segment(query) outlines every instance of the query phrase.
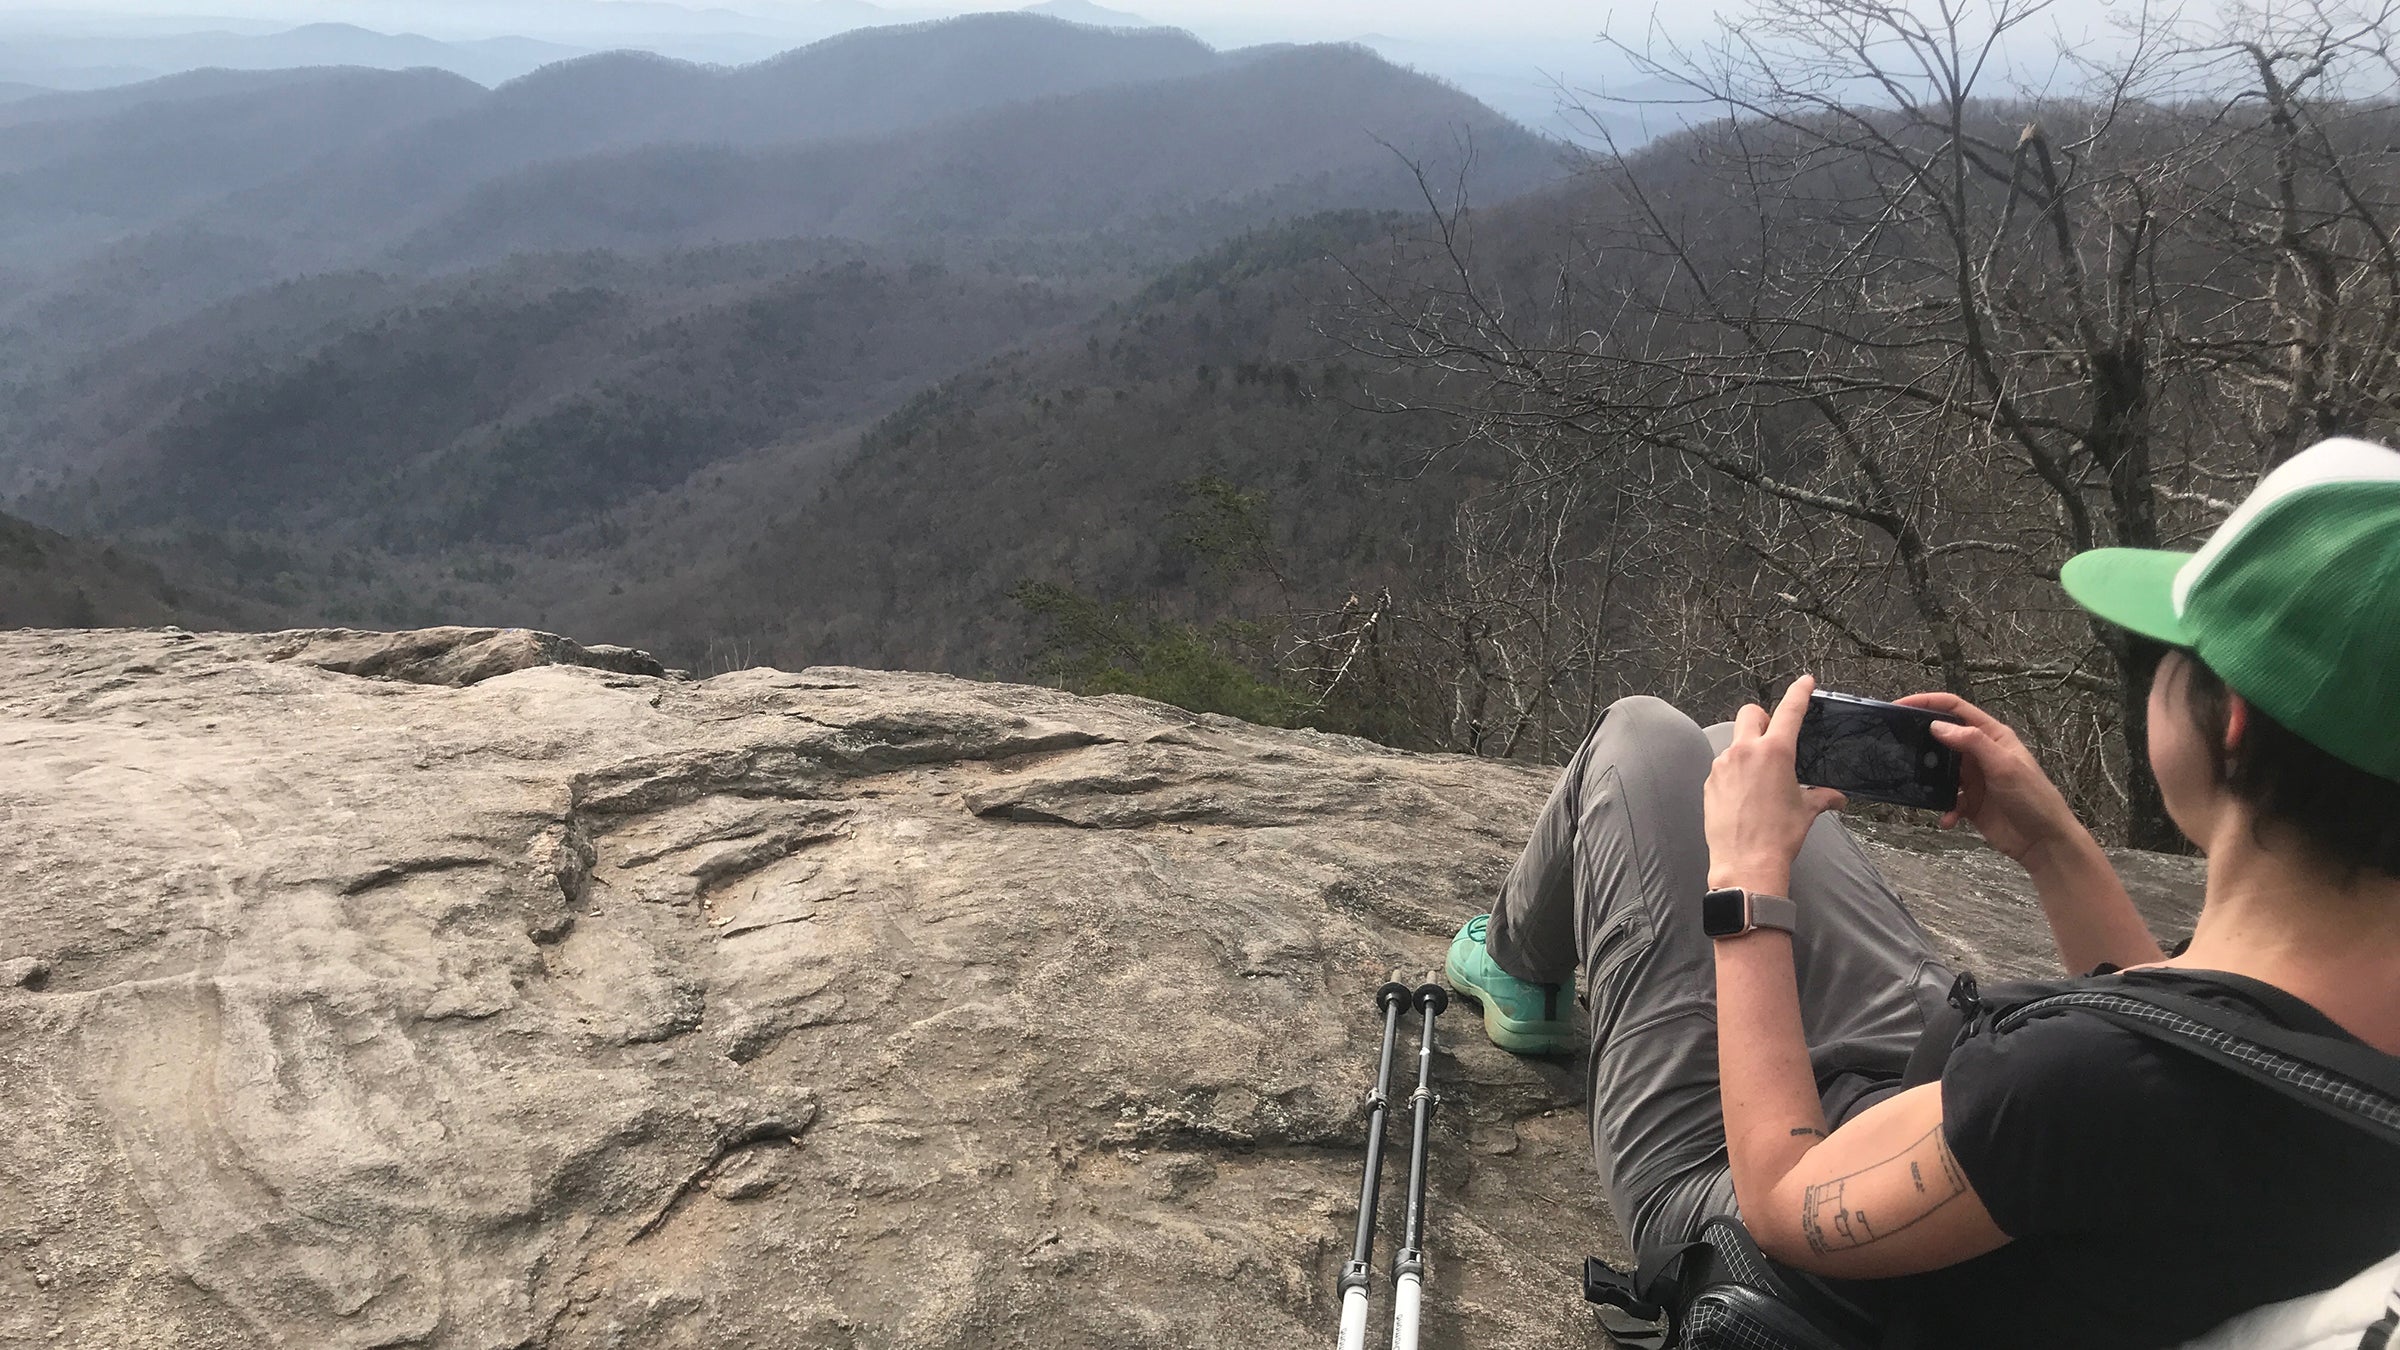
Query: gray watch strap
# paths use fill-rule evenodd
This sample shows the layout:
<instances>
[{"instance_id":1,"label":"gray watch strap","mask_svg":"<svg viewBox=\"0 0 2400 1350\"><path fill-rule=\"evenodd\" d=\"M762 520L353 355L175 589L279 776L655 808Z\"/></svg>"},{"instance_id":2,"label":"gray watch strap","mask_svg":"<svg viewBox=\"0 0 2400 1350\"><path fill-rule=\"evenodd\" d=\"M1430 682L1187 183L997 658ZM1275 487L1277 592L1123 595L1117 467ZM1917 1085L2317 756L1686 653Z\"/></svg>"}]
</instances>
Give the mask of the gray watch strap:
<instances>
[{"instance_id":1,"label":"gray watch strap","mask_svg":"<svg viewBox=\"0 0 2400 1350\"><path fill-rule=\"evenodd\" d=\"M1798 914L1797 904L1789 898L1760 892L1748 892L1748 915L1751 928L1773 928L1789 933L1796 933Z\"/></svg>"}]
</instances>

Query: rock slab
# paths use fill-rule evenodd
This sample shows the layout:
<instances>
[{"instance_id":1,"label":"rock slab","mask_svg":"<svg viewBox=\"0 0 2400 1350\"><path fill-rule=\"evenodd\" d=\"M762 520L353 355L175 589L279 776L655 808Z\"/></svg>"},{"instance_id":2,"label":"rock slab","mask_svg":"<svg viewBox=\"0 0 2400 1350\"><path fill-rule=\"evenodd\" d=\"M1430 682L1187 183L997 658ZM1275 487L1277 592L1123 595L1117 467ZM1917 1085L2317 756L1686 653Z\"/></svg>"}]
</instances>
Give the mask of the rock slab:
<instances>
[{"instance_id":1,"label":"rock slab","mask_svg":"<svg viewBox=\"0 0 2400 1350\"><path fill-rule=\"evenodd\" d=\"M1138 700L836 667L672 681L627 653L499 633L195 635L170 631L0 633L0 1110L16 1129L0 1160L0 1345L139 1347L1036 1347L1298 1345L1328 1339L1355 1200L1382 979L1425 976L1462 918L1488 904L1556 775L1534 766L1402 753L1344 737L1265 729ZM1428 1348L1603 1346L1574 1281L1584 1252L1622 1252L1587 1161L1579 1066L1502 1055L1463 1016L1448 1023L1431 1176ZM1951 953L1992 974L2048 962L2037 909L2004 860L1926 831L1878 826L1867 841ZM2186 860L2128 859L2138 893L2165 925L2188 918L2198 873Z\"/></svg>"}]
</instances>

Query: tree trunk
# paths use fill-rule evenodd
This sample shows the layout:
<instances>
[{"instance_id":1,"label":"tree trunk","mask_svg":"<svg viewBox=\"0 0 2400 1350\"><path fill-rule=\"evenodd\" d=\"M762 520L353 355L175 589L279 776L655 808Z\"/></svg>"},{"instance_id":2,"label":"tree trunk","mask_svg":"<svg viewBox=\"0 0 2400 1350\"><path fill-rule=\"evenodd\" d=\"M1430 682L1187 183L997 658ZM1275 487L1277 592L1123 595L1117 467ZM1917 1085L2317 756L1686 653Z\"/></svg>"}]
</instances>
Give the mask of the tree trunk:
<instances>
[{"instance_id":1,"label":"tree trunk","mask_svg":"<svg viewBox=\"0 0 2400 1350\"><path fill-rule=\"evenodd\" d=\"M2086 444L2093 459L2108 475L2111 521L2119 547L2156 548L2161 542L2151 456L2149 363L2139 330L2122 334L2113 347L2092 352L2090 375L2093 394L2093 427ZM2188 851L2189 845L2169 816L2149 761L2147 717L2149 691L2165 647L2128 633L2114 632L2108 644L2120 670L2119 710L2126 753L2124 784L2127 801L2127 841L2132 847L2171 852Z\"/></svg>"}]
</instances>

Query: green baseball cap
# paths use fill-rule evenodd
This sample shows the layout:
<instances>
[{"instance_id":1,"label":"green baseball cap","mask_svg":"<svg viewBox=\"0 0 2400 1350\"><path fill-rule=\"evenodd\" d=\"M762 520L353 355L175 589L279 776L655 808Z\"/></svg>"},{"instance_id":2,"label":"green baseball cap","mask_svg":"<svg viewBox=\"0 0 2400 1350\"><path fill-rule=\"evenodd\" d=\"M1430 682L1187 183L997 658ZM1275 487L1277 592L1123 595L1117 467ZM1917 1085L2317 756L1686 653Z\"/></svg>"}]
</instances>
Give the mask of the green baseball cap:
<instances>
[{"instance_id":1,"label":"green baseball cap","mask_svg":"<svg viewBox=\"0 0 2400 1350\"><path fill-rule=\"evenodd\" d=\"M2400 780L2400 451L2354 438L2320 441L2270 472L2196 553L2117 548L2091 550L2069 559L2060 574L2068 595L2100 618L2150 638L2194 651L2231 689L2304 739L2349 764L2381 777Z\"/></svg>"}]
</instances>

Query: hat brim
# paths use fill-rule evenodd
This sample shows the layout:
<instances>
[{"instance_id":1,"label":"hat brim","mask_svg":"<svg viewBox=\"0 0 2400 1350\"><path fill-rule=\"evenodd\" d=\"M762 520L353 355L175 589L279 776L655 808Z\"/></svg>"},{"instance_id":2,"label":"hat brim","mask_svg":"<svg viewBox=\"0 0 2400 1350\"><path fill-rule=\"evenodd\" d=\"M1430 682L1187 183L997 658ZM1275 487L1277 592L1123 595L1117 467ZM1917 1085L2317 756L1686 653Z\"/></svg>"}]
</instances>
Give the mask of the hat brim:
<instances>
[{"instance_id":1,"label":"hat brim","mask_svg":"<svg viewBox=\"0 0 2400 1350\"><path fill-rule=\"evenodd\" d=\"M2083 552L2066 561L2059 578L2069 597L2099 618L2159 642L2187 647L2193 644L2174 610L2173 587L2176 575L2194 555L2183 552L2122 548L2104 548Z\"/></svg>"}]
</instances>

